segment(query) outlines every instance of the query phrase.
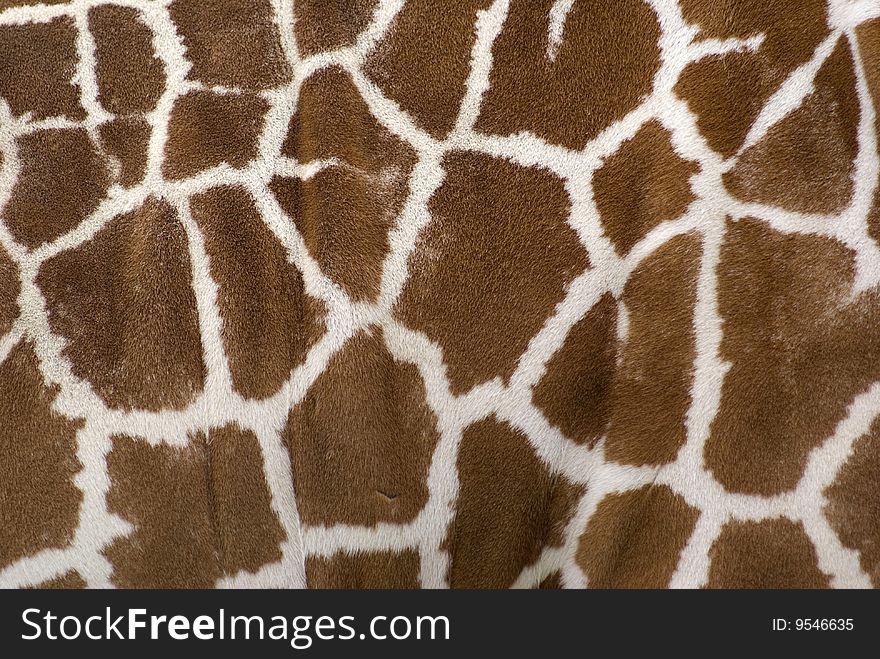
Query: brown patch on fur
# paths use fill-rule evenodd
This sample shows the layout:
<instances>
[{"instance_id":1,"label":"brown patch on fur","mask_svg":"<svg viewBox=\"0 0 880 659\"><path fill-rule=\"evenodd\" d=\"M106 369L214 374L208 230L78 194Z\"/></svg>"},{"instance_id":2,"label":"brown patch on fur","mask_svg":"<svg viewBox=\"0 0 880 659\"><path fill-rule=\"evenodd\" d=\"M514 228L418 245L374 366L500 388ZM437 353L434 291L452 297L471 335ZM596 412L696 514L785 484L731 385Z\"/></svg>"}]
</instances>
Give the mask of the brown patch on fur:
<instances>
[{"instance_id":1,"label":"brown patch on fur","mask_svg":"<svg viewBox=\"0 0 880 659\"><path fill-rule=\"evenodd\" d=\"M265 0L175 0L169 8L171 17L183 39L192 68L189 77L207 84L256 90L278 86L290 79L291 71L282 51L270 3Z\"/></svg>"},{"instance_id":2,"label":"brown patch on fur","mask_svg":"<svg viewBox=\"0 0 880 659\"><path fill-rule=\"evenodd\" d=\"M835 49L817 73L814 91L805 99L800 107L771 128L763 139L743 153L732 170L723 175L724 185L736 196L745 200L773 204L789 210L807 213L829 213L841 211L849 202L853 189L852 175L857 148L857 135L859 112L852 58L845 37L841 37Z\"/></svg>"},{"instance_id":3,"label":"brown patch on fur","mask_svg":"<svg viewBox=\"0 0 880 659\"><path fill-rule=\"evenodd\" d=\"M880 60L869 55L877 52L880 47L880 17L858 25L855 29L861 60L867 80L869 90L874 101L875 109L880 107ZM880 126L880 115L875 115L875 123Z\"/></svg>"},{"instance_id":4,"label":"brown patch on fur","mask_svg":"<svg viewBox=\"0 0 880 659\"><path fill-rule=\"evenodd\" d=\"M560 476L554 477L534 452L527 438L508 424L492 418L479 421L464 430L458 457L460 486L455 515L444 544L451 557L449 580L452 588L502 588L511 586L523 569L537 560L545 543L561 544L562 532L571 515L581 489L568 483Z\"/></svg>"},{"instance_id":5,"label":"brown patch on fur","mask_svg":"<svg viewBox=\"0 0 880 659\"><path fill-rule=\"evenodd\" d=\"M503 28L493 47L494 63L490 77L490 87L484 98L476 130L506 135L530 131L550 142L580 150L604 128L635 108L651 90L654 74L659 66L659 50L657 44L660 34L657 18L648 5L638 0L623 0L612 3L574 3L566 19L562 39L554 62L547 57L549 16L552 0L532 0L525 2L513 2Z\"/></svg>"},{"instance_id":6,"label":"brown patch on fur","mask_svg":"<svg viewBox=\"0 0 880 659\"><path fill-rule=\"evenodd\" d=\"M586 575L590 588L666 588L699 515L698 511L687 504L683 498L664 485L649 485L636 490L606 495L600 502L580 538L575 559Z\"/></svg>"},{"instance_id":7,"label":"brown patch on fur","mask_svg":"<svg viewBox=\"0 0 880 659\"><path fill-rule=\"evenodd\" d=\"M617 305L610 293L606 293L570 331L561 349L556 352L547 364L546 373L534 390L533 400L549 421L576 443L592 447L607 428L610 419L612 399L612 388L616 364L617 348L616 326L617 322Z\"/></svg>"},{"instance_id":8,"label":"brown patch on fur","mask_svg":"<svg viewBox=\"0 0 880 659\"><path fill-rule=\"evenodd\" d=\"M829 577L818 569L815 550L801 523L782 518L757 522L728 522L709 551L711 562L707 587L732 589L765 588L829 588Z\"/></svg>"},{"instance_id":9,"label":"brown patch on fur","mask_svg":"<svg viewBox=\"0 0 880 659\"><path fill-rule=\"evenodd\" d=\"M809 452L832 434L853 398L880 377L880 296L875 289L850 300L854 271L852 253L838 242L824 237L778 233L761 222L750 218L729 224L718 269L719 310L725 325L720 358L732 363L723 384L720 404L705 451L706 465L728 491L771 496L794 488L803 472Z\"/></svg>"},{"instance_id":10,"label":"brown patch on fur","mask_svg":"<svg viewBox=\"0 0 880 659\"><path fill-rule=\"evenodd\" d=\"M21 115L28 112L32 112L35 120L55 116L65 116L70 119L81 120L85 118L85 112L80 103L78 88L72 84L77 58L75 47L76 31L71 18L63 17L49 22L24 25L5 25L0 28L0 94L5 99L14 115Z\"/></svg>"},{"instance_id":11,"label":"brown patch on fur","mask_svg":"<svg viewBox=\"0 0 880 659\"><path fill-rule=\"evenodd\" d=\"M700 254L698 237L682 236L671 240L646 259L629 280L622 297L629 310L629 335L622 347L622 360L616 364L618 349L616 334L617 308L611 296L607 295L573 328L561 350L548 362L547 374L535 390L535 401L551 422L577 443L593 446L602 434L609 432L605 448L607 457L615 461L637 465L666 463L673 460L686 438L685 418L689 406L695 348L692 321Z\"/></svg>"},{"instance_id":12,"label":"brown patch on fur","mask_svg":"<svg viewBox=\"0 0 880 659\"><path fill-rule=\"evenodd\" d=\"M620 255L624 255L652 229L661 223L681 216L695 198L689 186L689 177L699 171L699 164L682 158L675 152L670 140L670 134L658 121L651 121L642 127L633 138L623 144L594 175L593 184L595 201L606 233Z\"/></svg>"},{"instance_id":13,"label":"brown patch on fur","mask_svg":"<svg viewBox=\"0 0 880 659\"><path fill-rule=\"evenodd\" d=\"M405 523L414 519L428 500L427 478L432 454L438 439L435 416L426 404L424 384L415 366L395 361L385 348L380 329L371 334L362 333L349 340L343 350L332 358L326 369L299 404L291 412L283 435L290 452L299 512L304 523L312 526L342 523L372 526L379 522Z\"/></svg>"},{"instance_id":14,"label":"brown patch on fur","mask_svg":"<svg viewBox=\"0 0 880 659\"><path fill-rule=\"evenodd\" d=\"M204 236L212 276L219 286L218 304L223 321L222 334L234 386L246 398L264 398L276 393L296 366L304 361L309 348L319 339L323 329L324 304L305 294L302 275L288 262L286 251L263 222L249 194L243 189L223 187L195 196L192 201L192 212Z\"/></svg>"},{"instance_id":15,"label":"brown patch on fur","mask_svg":"<svg viewBox=\"0 0 880 659\"><path fill-rule=\"evenodd\" d=\"M296 5L294 30L300 53L305 56L354 45L359 34L367 27L377 4L377 0L300 0Z\"/></svg>"},{"instance_id":16,"label":"brown patch on fur","mask_svg":"<svg viewBox=\"0 0 880 659\"><path fill-rule=\"evenodd\" d=\"M41 131L19 138L21 169L17 182L4 212L5 223L15 238L30 248L35 248L73 229L95 210L105 195L109 181L107 170L84 129L61 129Z\"/></svg>"},{"instance_id":17,"label":"brown patch on fur","mask_svg":"<svg viewBox=\"0 0 880 659\"><path fill-rule=\"evenodd\" d=\"M566 224L569 202L561 181L539 170L520 167L505 160L469 153L452 153L445 158L446 180L430 201L431 222L423 232L409 261L410 275L399 301L399 315L408 326L423 331L443 348L452 392L457 395L477 384L496 377L509 380L529 342L564 295L568 284L589 265L588 257L573 229Z\"/></svg>"},{"instance_id":18,"label":"brown patch on fur","mask_svg":"<svg viewBox=\"0 0 880 659\"><path fill-rule=\"evenodd\" d=\"M96 70L99 89L99 102L107 111L117 114L125 114L135 112L148 112L154 108L165 86L165 77L162 62L155 57L152 45L152 32L140 19L140 13L133 8L113 6L94 7L89 12L89 27L96 44Z\"/></svg>"},{"instance_id":19,"label":"brown patch on fur","mask_svg":"<svg viewBox=\"0 0 880 659\"><path fill-rule=\"evenodd\" d=\"M556 571L549 575L539 584L538 588L543 589L562 589L561 578L561 571Z\"/></svg>"},{"instance_id":20,"label":"brown patch on fur","mask_svg":"<svg viewBox=\"0 0 880 659\"><path fill-rule=\"evenodd\" d=\"M21 343L14 347L0 366L0 461L5 470L0 483L0 567L4 567L25 556L49 548L66 546L72 541L78 522L81 493L71 480L82 467L77 457L76 433L83 421L69 419L54 412L52 407L58 388L45 386L31 344Z\"/></svg>"},{"instance_id":21,"label":"brown patch on fur","mask_svg":"<svg viewBox=\"0 0 880 659\"><path fill-rule=\"evenodd\" d=\"M385 94L437 138L445 136L453 126L466 90L466 80L470 70L471 53L476 36L474 25L477 19L477 12L490 6L489 0L467 0L443 5L427 0L416 0L406 4L397 16L382 42L373 49L364 67L365 72Z\"/></svg>"},{"instance_id":22,"label":"brown patch on fur","mask_svg":"<svg viewBox=\"0 0 880 659\"><path fill-rule=\"evenodd\" d=\"M701 252L699 236L685 235L671 239L642 262L626 284L623 297L629 312L629 330L615 378L611 423L605 449L608 458L617 462L636 465L663 464L673 460L686 439L686 415L691 401L690 390L693 378L693 363L696 353L693 325L693 315Z\"/></svg>"},{"instance_id":23,"label":"brown patch on fur","mask_svg":"<svg viewBox=\"0 0 880 659\"><path fill-rule=\"evenodd\" d=\"M87 583L76 570L71 570L59 576L41 583L31 588L36 589L61 589L65 590L74 589L83 589L87 587Z\"/></svg>"},{"instance_id":24,"label":"brown patch on fur","mask_svg":"<svg viewBox=\"0 0 880 659\"><path fill-rule=\"evenodd\" d=\"M245 94L217 94L207 91L195 91L178 98L171 115L162 174L173 179L184 178L224 162L235 168L242 168L257 155L257 145L263 117L269 105L261 98Z\"/></svg>"},{"instance_id":25,"label":"brown patch on fur","mask_svg":"<svg viewBox=\"0 0 880 659\"><path fill-rule=\"evenodd\" d=\"M415 161L415 154L411 147L392 134L376 120L347 73L335 66L320 71L309 77L302 86L296 111L291 119L282 149L283 154L304 163L319 159L337 158L355 170L375 175L394 168L410 168Z\"/></svg>"},{"instance_id":26,"label":"brown patch on fur","mask_svg":"<svg viewBox=\"0 0 880 659\"><path fill-rule=\"evenodd\" d=\"M20 283L17 268L2 246L0 246L0 337L6 334L11 328L19 313L19 308L17 300L20 290Z\"/></svg>"},{"instance_id":27,"label":"brown patch on fur","mask_svg":"<svg viewBox=\"0 0 880 659\"><path fill-rule=\"evenodd\" d=\"M408 193L407 179L415 161L415 152L380 125L371 114L346 73L336 67L310 77L302 87L297 113L293 116L282 152L304 163L317 159L338 158L342 165L324 169L306 181L275 177L269 187L284 210L293 219L311 254L318 262L324 273L338 283L356 300L372 300L378 295L384 259L389 247L388 235Z\"/></svg>"},{"instance_id":28,"label":"brown patch on fur","mask_svg":"<svg viewBox=\"0 0 880 659\"><path fill-rule=\"evenodd\" d=\"M338 553L329 558L314 556L306 558L306 574L309 588L330 589L412 589L419 588L420 559L417 551L410 549L397 552L365 552L352 555L344 552Z\"/></svg>"},{"instance_id":29,"label":"brown patch on fur","mask_svg":"<svg viewBox=\"0 0 880 659\"><path fill-rule=\"evenodd\" d=\"M880 480L880 421L875 420L870 431L854 443L852 454L840 470L833 484L823 492L828 503L823 512L843 545L859 552L861 565L876 587L880 587L880 498L877 485Z\"/></svg>"},{"instance_id":30,"label":"brown patch on fur","mask_svg":"<svg viewBox=\"0 0 880 659\"><path fill-rule=\"evenodd\" d=\"M875 111L875 126L876 134L880 137L880 58L866 55L872 53L880 53L880 18L863 23L855 28L857 39L869 91L873 99L873 104ZM880 242L880 185L879 183L873 198L872 207L869 212L867 221L869 234L875 241Z\"/></svg>"},{"instance_id":31,"label":"brown patch on fur","mask_svg":"<svg viewBox=\"0 0 880 659\"><path fill-rule=\"evenodd\" d=\"M698 116L698 127L712 148L728 158L736 153L765 103L794 69L809 60L815 48L828 32L825 22L825 8L822 0L806 0L793 4L787 0L743 0L734 4L707 0L683 0L681 4L685 19L700 26L702 36L707 39L744 38L765 34L764 40L757 52L734 52L721 56L710 56L688 65L682 73L674 89Z\"/></svg>"},{"instance_id":32,"label":"brown patch on fur","mask_svg":"<svg viewBox=\"0 0 880 659\"><path fill-rule=\"evenodd\" d=\"M242 570L254 572L263 565L281 559L279 545L286 537L271 507L271 497L264 477L262 453L254 434L230 425L210 432L208 440L202 433L191 437L187 447L173 447L166 444L153 445L135 438L116 436L107 462L112 484L107 497L108 509L134 524L136 529L130 536L118 539L103 552L114 566L113 581L117 586L131 588L211 588L221 575L233 575Z\"/></svg>"},{"instance_id":33,"label":"brown patch on fur","mask_svg":"<svg viewBox=\"0 0 880 659\"><path fill-rule=\"evenodd\" d=\"M53 331L67 339L64 353L71 361L74 374L88 381L109 406L122 409L141 408L153 410L185 407L201 389L204 373L195 299L190 283L191 271L186 237L173 209L167 203L150 198L138 209L115 218L90 240L75 248L61 253L44 264L37 280L46 298L49 322Z\"/></svg>"},{"instance_id":34,"label":"brown patch on fur","mask_svg":"<svg viewBox=\"0 0 880 659\"><path fill-rule=\"evenodd\" d=\"M131 187L136 185L143 179L147 164L147 154L150 135L150 126L146 121L136 118L122 117L101 125L99 130L102 146L107 154L117 159L120 165L119 177L117 182L124 187Z\"/></svg>"},{"instance_id":35,"label":"brown patch on fur","mask_svg":"<svg viewBox=\"0 0 880 659\"><path fill-rule=\"evenodd\" d=\"M214 526L219 538L218 551L223 572L231 575L243 570L254 574L263 565L281 560L280 544L286 540L286 534L272 508L271 494L266 481L263 454L258 440L254 433L232 424L211 431L203 446L209 469L210 495ZM201 442L205 436L199 436Z\"/></svg>"},{"instance_id":36,"label":"brown patch on fur","mask_svg":"<svg viewBox=\"0 0 880 659\"><path fill-rule=\"evenodd\" d=\"M173 447L163 444L155 446L131 437L115 437L107 462L112 485L107 497L108 509L135 524L136 530L130 535L116 540L103 551L114 567L112 581L119 587L211 588L221 575L218 558L216 530L213 525L210 496L210 470L202 442L195 440L186 448Z\"/></svg>"},{"instance_id":37,"label":"brown patch on fur","mask_svg":"<svg viewBox=\"0 0 880 659\"><path fill-rule=\"evenodd\" d=\"M874 195L871 208L868 213L867 218L868 232L871 238L880 243L880 185L878 185ZM878 135L880 135L880 130L878 130Z\"/></svg>"}]
</instances>

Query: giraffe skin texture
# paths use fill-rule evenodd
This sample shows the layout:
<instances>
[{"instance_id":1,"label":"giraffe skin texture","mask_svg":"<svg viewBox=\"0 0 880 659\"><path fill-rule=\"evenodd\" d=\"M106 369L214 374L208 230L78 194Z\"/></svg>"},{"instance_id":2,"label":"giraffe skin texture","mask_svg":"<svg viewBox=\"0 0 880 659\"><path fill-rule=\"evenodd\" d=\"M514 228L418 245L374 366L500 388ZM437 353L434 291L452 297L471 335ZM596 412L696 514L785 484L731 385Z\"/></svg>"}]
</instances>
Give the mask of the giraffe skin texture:
<instances>
[{"instance_id":1,"label":"giraffe skin texture","mask_svg":"<svg viewBox=\"0 0 880 659\"><path fill-rule=\"evenodd\" d=\"M0 1L0 587L859 588L880 585L880 6L878 0L459 0L80 0Z\"/></svg>"}]
</instances>

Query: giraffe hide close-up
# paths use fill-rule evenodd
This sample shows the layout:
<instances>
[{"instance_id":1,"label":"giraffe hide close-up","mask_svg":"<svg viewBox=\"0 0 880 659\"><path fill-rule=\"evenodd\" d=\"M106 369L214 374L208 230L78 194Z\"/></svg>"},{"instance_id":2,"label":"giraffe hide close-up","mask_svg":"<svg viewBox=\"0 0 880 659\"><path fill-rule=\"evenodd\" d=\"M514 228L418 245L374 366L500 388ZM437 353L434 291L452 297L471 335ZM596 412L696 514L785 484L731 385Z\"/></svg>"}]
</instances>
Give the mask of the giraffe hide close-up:
<instances>
[{"instance_id":1,"label":"giraffe hide close-up","mask_svg":"<svg viewBox=\"0 0 880 659\"><path fill-rule=\"evenodd\" d=\"M0 0L0 588L871 588L880 581L880 0L225 0Z\"/></svg>"}]
</instances>

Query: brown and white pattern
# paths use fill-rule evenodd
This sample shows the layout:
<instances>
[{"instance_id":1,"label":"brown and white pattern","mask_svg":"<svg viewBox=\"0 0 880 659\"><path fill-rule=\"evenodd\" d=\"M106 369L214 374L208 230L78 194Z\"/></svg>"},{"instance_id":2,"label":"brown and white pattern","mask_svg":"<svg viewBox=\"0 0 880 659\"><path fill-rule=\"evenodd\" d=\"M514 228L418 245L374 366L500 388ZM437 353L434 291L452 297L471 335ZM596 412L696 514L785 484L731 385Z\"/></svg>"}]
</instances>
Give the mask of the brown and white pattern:
<instances>
[{"instance_id":1,"label":"brown and white pattern","mask_svg":"<svg viewBox=\"0 0 880 659\"><path fill-rule=\"evenodd\" d=\"M0 585L7 587L337 587L880 587L880 3L875 0L620 0L588 3L582 0L77 0L41 3L0 0Z\"/></svg>"}]
</instances>

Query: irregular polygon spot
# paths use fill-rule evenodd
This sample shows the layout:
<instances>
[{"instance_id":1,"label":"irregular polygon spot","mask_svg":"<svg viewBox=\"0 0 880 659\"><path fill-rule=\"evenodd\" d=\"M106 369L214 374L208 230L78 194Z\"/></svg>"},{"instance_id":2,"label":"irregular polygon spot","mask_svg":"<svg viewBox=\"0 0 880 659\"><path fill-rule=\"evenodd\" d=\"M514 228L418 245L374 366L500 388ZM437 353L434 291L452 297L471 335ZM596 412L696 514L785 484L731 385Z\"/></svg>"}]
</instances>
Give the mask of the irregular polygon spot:
<instances>
[{"instance_id":1,"label":"irregular polygon spot","mask_svg":"<svg viewBox=\"0 0 880 659\"><path fill-rule=\"evenodd\" d=\"M202 388L204 370L195 299L191 284L192 273L186 237L173 209L165 202L150 197L138 208L110 220L93 238L46 261L36 280L45 297L51 330L65 338L64 353L77 377L87 380L110 407L126 409L184 408Z\"/></svg>"},{"instance_id":2,"label":"irregular polygon spot","mask_svg":"<svg viewBox=\"0 0 880 659\"><path fill-rule=\"evenodd\" d=\"M703 0L683 0L682 11L687 22L699 25L703 38L715 39L763 37L757 51L735 50L722 55L706 57L691 63L684 69L674 89L697 115L698 127L711 147L727 158L736 153L765 103L794 69L807 61L828 30L825 20L825 8L823 0L806 0L793 5L785 0L745 0L734 5Z\"/></svg>"},{"instance_id":3,"label":"irregular polygon spot","mask_svg":"<svg viewBox=\"0 0 880 659\"><path fill-rule=\"evenodd\" d=\"M653 77L660 64L658 19L648 4L637 0L625 0L612 3L574 3L565 20L562 41L553 59L548 56L548 23L552 0L523 0L512 2L502 30L492 47L493 61L489 88L484 97L475 129L489 133L506 135L529 131L553 143L580 150L603 129L632 110L651 92Z\"/></svg>"},{"instance_id":4,"label":"irregular polygon spot","mask_svg":"<svg viewBox=\"0 0 880 659\"><path fill-rule=\"evenodd\" d=\"M396 552L391 551L359 552L355 553L341 552L330 557L312 556L307 558L305 568L309 588L330 589L413 589L419 587L420 558L417 550L407 549Z\"/></svg>"},{"instance_id":5,"label":"irregular polygon spot","mask_svg":"<svg viewBox=\"0 0 880 659\"><path fill-rule=\"evenodd\" d=\"M777 205L788 210L805 213L833 213L844 209L852 196L854 161L857 151L859 111L852 57L845 37L841 37L835 49L817 73L814 83L814 91L805 98L800 107L773 126L761 140L744 151L733 169L723 175L724 185L737 197L745 200Z\"/></svg>"},{"instance_id":6,"label":"irregular polygon spot","mask_svg":"<svg viewBox=\"0 0 880 659\"><path fill-rule=\"evenodd\" d=\"M165 86L165 76L162 63L155 55L152 44L153 33L140 19L140 13L134 8L108 5L95 7L89 11L89 28L96 43L96 72L99 91L98 100L107 111L117 114L125 114L135 112L148 112L153 109Z\"/></svg>"},{"instance_id":7,"label":"irregular polygon spot","mask_svg":"<svg viewBox=\"0 0 880 659\"><path fill-rule=\"evenodd\" d=\"M175 0L169 7L170 15L183 39L188 60L193 64L188 77L208 84L256 90L278 86L290 79L291 70L282 50L271 4L266 0Z\"/></svg>"},{"instance_id":8,"label":"irregular polygon spot","mask_svg":"<svg viewBox=\"0 0 880 659\"><path fill-rule=\"evenodd\" d=\"M477 384L496 377L509 379L533 335L538 332L563 298L570 282L587 267L590 261L575 231L566 223L570 205L562 181L540 170L521 167L508 161L479 154L453 152L442 161L447 173L443 184L430 200L429 209L432 217L409 260L409 277L396 310L405 324L424 333L442 347L452 392L458 394Z\"/></svg>"},{"instance_id":9,"label":"irregular polygon spot","mask_svg":"<svg viewBox=\"0 0 880 659\"><path fill-rule=\"evenodd\" d=\"M192 197L192 213L204 237L212 276L219 287L217 300L222 320L222 336L234 386L241 395L248 398L264 398L277 392L295 367L304 361L308 351L321 336L325 312L321 303L305 293L302 275L288 259L286 251L266 225L246 190L222 186Z\"/></svg>"},{"instance_id":10,"label":"irregular polygon spot","mask_svg":"<svg viewBox=\"0 0 880 659\"><path fill-rule=\"evenodd\" d=\"M680 75L674 89L677 95L687 102L690 110L696 114L699 131L710 147L725 157L732 157L740 147L764 104L776 88L778 81L776 77L766 73L762 57L754 53L746 51L709 56L688 65Z\"/></svg>"},{"instance_id":11,"label":"irregular polygon spot","mask_svg":"<svg viewBox=\"0 0 880 659\"><path fill-rule=\"evenodd\" d=\"M818 568L815 550L801 523L782 518L759 521L737 521L726 524L709 551L710 565L707 588L760 588L764 589L781 588L828 588L830 578Z\"/></svg>"},{"instance_id":12,"label":"irregular polygon spot","mask_svg":"<svg viewBox=\"0 0 880 659\"><path fill-rule=\"evenodd\" d=\"M192 91L181 97L176 101L170 120L162 173L172 179L185 178L196 174L205 169L225 163L235 168L243 167L257 156L258 138L261 130L263 117L268 108L267 101L254 95L233 93L219 94L208 91Z\"/></svg>"},{"instance_id":13,"label":"irregular polygon spot","mask_svg":"<svg viewBox=\"0 0 880 659\"><path fill-rule=\"evenodd\" d=\"M699 515L699 511L687 504L683 498L664 485L648 485L636 490L607 494L599 503L579 540L575 559L587 577L588 586L594 588L667 588Z\"/></svg>"},{"instance_id":14,"label":"irregular polygon spot","mask_svg":"<svg viewBox=\"0 0 880 659\"><path fill-rule=\"evenodd\" d=\"M367 26L377 4L377 0L300 0L296 6L294 29L298 47L303 55L312 55L316 53L354 45L357 37Z\"/></svg>"},{"instance_id":15,"label":"irregular polygon spot","mask_svg":"<svg viewBox=\"0 0 880 659\"><path fill-rule=\"evenodd\" d=\"M605 293L569 332L562 347L548 361L545 374L534 390L533 396L535 403L552 423L576 443L591 446L605 433L610 419L612 402L612 390L617 353L617 305L610 293Z\"/></svg>"},{"instance_id":16,"label":"irregular polygon spot","mask_svg":"<svg viewBox=\"0 0 880 659\"><path fill-rule=\"evenodd\" d=\"M304 523L313 526L342 523L372 526L380 522L407 523L416 517L428 500L428 471L435 446L439 437L434 413L427 405L424 384L415 365L396 361L385 347L381 330L372 329L350 339L332 359L302 400L291 410L283 436L290 452L299 514Z\"/></svg>"},{"instance_id":17,"label":"irregular polygon spot","mask_svg":"<svg viewBox=\"0 0 880 659\"><path fill-rule=\"evenodd\" d=\"M4 62L0 69L0 94L9 105L11 111L15 116L33 112L33 119L43 119L54 116L63 116L77 121L85 118L85 112L80 103L79 91L73 83L76 73L77 54L75 49L76 31L72 18L62 17L49 22L0 26L0 61Z\"/></svg>"},{"instance_id":18,"label":"irregular polygon spot","mask_svg":"<svg viewBox=\"0 0 880 659\"><path fill-rule=\"evenodd\" d=\"M614 381L611 420L605 451L607 457L616 462L636 465L663 464L673 460L686 440L686 419L691 400L691 390L695 357L694 310L702 249L700 238L692 233L672 238L642 262L631 276L624 289L623 300L628 310L629 326Z\"/></svg>"},{"instance_id":19,"label":"irregular polygon spot","mask_svg":"<svg viewBox=\"0 0 880 659\"><path fill-rule=\"evenodd\" d=\"M82 466L77 457L76 433L83 421L69 419L52 410L58 387L45 385L33 347L30 343L18 343L0 364L0 460L5 474L0 481L0 567L4 567L19 559L45 549L66 547L74 537L82 494L72 481Z\"/></svg>"},{"instance_id":20,"label":"irregular polygon spot","mask_svg":"<svg viewBox=\"0 0 880 659\"><path fill-rule=\"evenodd\" d=\"M365 72L384 92L438 139L445 135L453 126L466 90L466 80L470 69L472 48L476 37L475 25L479 11L486 8L492 3L488 0L467 0L440 6L430 0L415 0L406 4L397 16L381 42L372 50L365 65Z\"/></svg>"},{"instance_id":21,"label":"irregular polygon spot","mask_svg":"<svg viewBox=\"0 0 880 659\"><path fill-rule=\"evenodd\" d=\"M718 481L730 491L771 496L794 488L800 480L810 451L832 435L854 397L880 378L880 293L873 289L851 298L854 275L853 253L834 239L811 235L778 233L759 220L747 218L728 225L718 268L718 305L724 328L719 357L731 365L722 384L720 404L705 449L705 462Z\"/></svg>"},{"instance_id":22,"label":"irregular polygon spot","mask_svg":"<svg viewBox=\"0 0 880 659\"><path fill-rule=\"evenodd\" d=\"M858 551L861 565L876 587L880 587L880 500L877 485L880 480L880 421L875 420L869 432L856 441L850 456L840 469L834 481L824 492L827 503L823 513L844 546Z\"/></svg>"},{"instance_id":23,"label":"irregular polygon spot","mask_svg":"<svg viewBox=\"0 0 880 659\"><path fill-rule=\"evenodd\" d=\"M22 137L18 140L21 169L3 214L5 224L16 239L31 248L52 240L76 227L96 209L106 193L110 175L85 129L55 129L36 132Z\"/></svg>"},{"instance_id":24,"label":"irregular polygon spot","mask_svg":"<svg viewBox=\"0 0 880 659\"><path fill-rule=\"evenodd\" d=\"M205 440L205 449L210 467L211 501L214 524L219 538L219 553L224 574L233 575L240 571L255 573L264 565L279 561L282 557L280 546L286 539L286 534L273 507L273 497L267 482L265 461L260 443L254 433L230 424L223 427L212 429Z\"/></svg>"},{"instance_id":25,"label":"irregular polygon spot","mask_svg":"<svg viewBox=\"0 0 880 659\"><path fill-rule=\"evenodd\" d=\"M594 175L593 184L595 202L599 211L605 233L613 243L619 254L624 255L652 229L661 223L681 216L694 198L688 179L700 169L696 162L682 159L675 151L671 143L669 132L655 120L646 124L613 154Z\"/></svg>"},{"instance_id":26,"label":"irregular polygon spot","mask_svg":"<svg viewBox=\"0 0 880 659\"><path fill-rule=\"evenodd\" d=\"M252 432L230 425L208 432L191 435L185 447L149 443L132 437L115 436L106 462L112 485L107 495L108 509L136 527L131 534L116 540L103 551L114 567L112 579L116 586L131 588L211 588L220 576L233 575L242 570L255 573L262 565L281 559L280 545L286 536L272 508L271 497L265 478L263 460L259 442Z\"/></svg>"},{"instance_id":27,"label":"irregular polygon spot","mask_svg":"<svg viewBox=\"0 0 880 659\"><path fill-rule=\"evenodd\" d=\"M557 545L562 543L562 532L573 512L582 489L554 475L535 453L527 437L505 422L490 418L468 426L463 433L458 458L459 493L455 507L455 515L443 544L451 559L449 582L454 588L502 588L511 586L522 570L535 562L546 544Z\"/></svg>"}]
</instances>

